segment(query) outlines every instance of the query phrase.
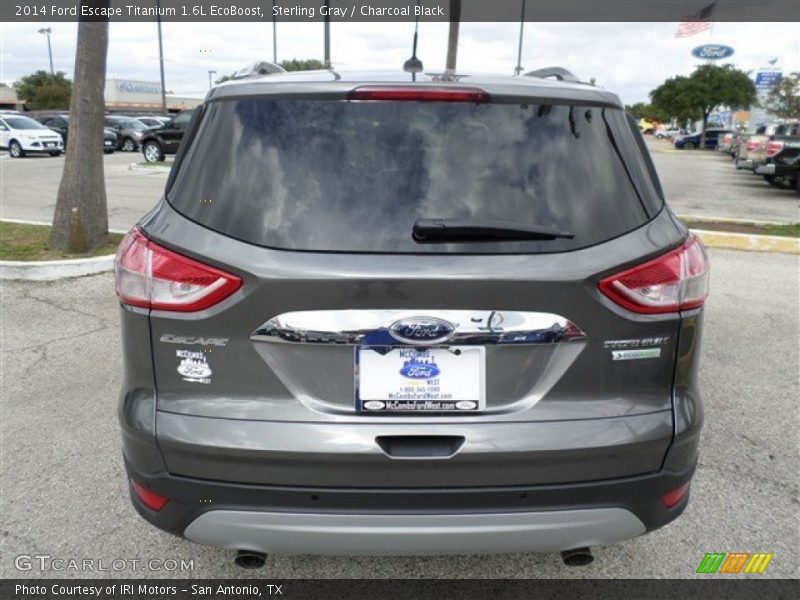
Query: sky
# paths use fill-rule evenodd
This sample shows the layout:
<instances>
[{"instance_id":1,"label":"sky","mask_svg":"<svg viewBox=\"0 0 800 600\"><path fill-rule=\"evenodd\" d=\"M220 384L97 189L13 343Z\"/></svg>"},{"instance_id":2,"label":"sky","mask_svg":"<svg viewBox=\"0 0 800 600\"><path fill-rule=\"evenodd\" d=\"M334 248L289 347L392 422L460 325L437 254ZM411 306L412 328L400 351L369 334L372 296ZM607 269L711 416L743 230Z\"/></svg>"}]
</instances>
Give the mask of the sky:
<instances>
[{"instance_id":1,"label":"sky","mask_svg":"<svg viewBox=\"0 0 800 600\"><path fill-rule=\"evenodd\" d=\"M757 69L770 59L780 57L785 72L800 71L800 23L715 23L712 29L689 38L675 39L676 23L526 23L521 65L527 70L556 65L568 68L585 81L595 77L597 84L618 94L626 104L648 100L648 93L671 75L689 74L700 61L691 56L691 48L704 43L728 44L736 50L732 58L725 60L744 70ZM174 94L204 94L208 88L208 70L227 75L253 60L272 60L272 22L246 23L165 23L163 29L166 89ZM335 69L398 69L410 55L414 23L333 23L331 27L331 58ZM76 23L0 23L0 81L9 84L28 73L49 68L46 37L36 32L40 27L50 26L55 68L72 77L77 31ZM512 74L517 60L519 23L461 23L458 56L458 70ZM156 23L111 23L106 77L150 81L159 80ZM323 58L323 25L319 23L278 23L278 59ZM447 23L420 23L418 53L426 71L443 69L446 53Z\"/></svg>"}]
</instances>

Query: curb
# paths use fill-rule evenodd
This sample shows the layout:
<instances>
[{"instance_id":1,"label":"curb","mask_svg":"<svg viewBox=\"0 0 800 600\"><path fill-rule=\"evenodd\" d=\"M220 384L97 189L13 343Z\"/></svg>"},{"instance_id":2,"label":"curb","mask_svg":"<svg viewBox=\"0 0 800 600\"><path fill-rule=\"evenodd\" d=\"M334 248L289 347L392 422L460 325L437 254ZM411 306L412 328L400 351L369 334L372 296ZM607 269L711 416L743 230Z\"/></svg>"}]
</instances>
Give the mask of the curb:
<instances>
[{"instance_id":1,"label":"curb","mask_svg":"<svg viewBox=\"0 0 800 600\"><path fill-rule=\"evenodd\" d=\"M738 233L712 231L699 229L691 229L699 237L705 246L716 248L763 252L773 252L800 255L800 238L746 234Z\"/></svg>"},{"instance_id":2,"label":"curb","mask_svg":"<svg viewBox=\"0 0 800 600\"><path fill-rule=\"evenodd\" d=\"M0 280L50 281L96 274L110 271L113 269L115 254L102 256L86 258L49 261L0 261Z\"/></svg>"},{"instance_id":3,"label":"curb","mask_svg":"<svg viewBox=\"0 0 800 600\"><path fill-rule=\"evenodd\" d=\"M150 174L160 174L169 173L173 164L170 161L169 166L150 166L145 167L136 163L132 163L128 166L130 171Z\"/></svg>"}]
</instances>

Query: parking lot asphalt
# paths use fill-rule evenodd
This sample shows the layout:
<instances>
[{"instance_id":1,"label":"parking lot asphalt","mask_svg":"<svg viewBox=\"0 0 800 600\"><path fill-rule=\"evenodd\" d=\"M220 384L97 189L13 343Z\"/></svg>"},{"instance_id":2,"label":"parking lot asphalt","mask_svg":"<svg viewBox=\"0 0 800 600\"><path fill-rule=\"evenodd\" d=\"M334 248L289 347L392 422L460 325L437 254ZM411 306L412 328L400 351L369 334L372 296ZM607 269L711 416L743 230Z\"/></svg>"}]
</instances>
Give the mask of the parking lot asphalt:
<instances>
[{"instance_id":1,"label":"parking lot asphalt","mask_svg":"<svg viewBox=\"0 0 800 600\"><path fill-rule=\"evenodd\" d=\"M0 160L0 218L52 222L56 199L65 157L31 156L21 159L10 159L5 153ZM144 162L141 153L118 152L104 157L104 167L109 220L109 228L127 230L139 220L161 197L167 179L168 169L147 167L136 171L129 170L130 164Z\"/></svg>"},{"instance_id":2,"label":"parking lot asphalt","mask_svg":"<svg viewBox=\"0 0 800 600\"><path fill-rule=\"evenodd\" d=\"M800 221L799 197L795 191L774 188L750 171L737 171L727 156L717 152L674 150L670 142L647 137L647 141L669 203L679 215L698 217L718 217L794 223ZM0 217L48 222L52 220L64 157L27 157L23 159L10 159L4 154L0 160ZM140 153L117 152L104 158L110 228L127 230L161 198L167 177L167 169L146 167L132 172L129 165L143 161Z\"/></svg>"},{"instance_id":3,"label":"parking lot asphalt","mask_svg":"<svg viewBox=\"0 0 800 600\"><path fill-rule=\"evenodd\" d=\"M362 557L269 556L265 569L244 572L232 564L234 552L197 546L153 528L137 515L128 501L116 416L121 364L118 307L110 274L47 283L5 282L0 286L2 347L0 365L0 577L269 577L410 578L692 577L706 552L769 552L775 555L762 577L797 577L800 573L798 517L800 506L798 431L800 424L798 370L798 277L800 270L797 256L712 250L712 292L707 304L700 377L707 412L699 466L686 513L674 523L647 536L595 550L595 563L585 568L566 568L556 554L398 558ZM16 570L15 556L37 554L66 559L102 559L107 566L115 559L193 559L194 570L180 572L124 570L103 572Z\"/></svg>"},{"instance_id":4,"label":"parking lot asphalt","mask_svg":"<svg viewBox=\"0 0 800 600\"><path fill-rule=\"evenodd\" d=\"M668 202L678 215L696 217L718 217L748 220L794 223L800 221L799 195L793 190L781 189L769 185L762 177L747 170L736 170L729 155L715 151L683 150L674 149L669 141L648 138L647 142Z\"/></svg>"}]
</instances>

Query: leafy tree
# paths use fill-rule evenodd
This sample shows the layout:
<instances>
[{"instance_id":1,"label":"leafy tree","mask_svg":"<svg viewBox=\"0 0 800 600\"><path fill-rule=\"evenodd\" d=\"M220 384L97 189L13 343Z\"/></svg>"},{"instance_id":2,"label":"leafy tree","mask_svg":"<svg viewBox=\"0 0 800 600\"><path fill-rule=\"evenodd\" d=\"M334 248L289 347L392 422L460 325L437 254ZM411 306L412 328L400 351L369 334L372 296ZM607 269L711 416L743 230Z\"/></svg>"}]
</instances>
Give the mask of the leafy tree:
<instances>
[{"instance_id":1,"label":"leafy tree","mask_svg":"<svg viewBox=\"0 0 800 600\"><path fill-rule=\"evenodd\" d=\"M58 192L54 217L49 244L51 248L71 252L84 252L105 242L107 238L108 222L102 146L104 119L104 94L108 38L108 21L89 21L81 20L78 25L78 34L75 65L75 90L70 103L70 134L68 138L64 168ZM110 0L81 0L81 4L97 8L107 7Z\"/></svg>"},{"instance_id":2,"label":"leafy tree","mask_svg":"<svg viewBox=\"0 0 800 600\"><path fill-rule=\"evenodd\" d=\"M54 75L42 69L32 74L22 78L14 84L15 89L18 97L26 101L26 106L30 109L66 109L70 103L72 84L70 80L66 78L66 73L59 71Z\"/></svg>"},{"instance_id":3,"label":"leafy tree","mask_svg":"<svg viewBox=\"0 0 800 600\"><path fill-rule=\"evenodd\" d=\"M764 103L764 108L779 118L786 119L795 119L800 117L800 72L794 72L782 78L776 86L770 90Z\"/></svg>"},{"instance_id":4,"label":"leafy tree","mask_svg":"<svg viewBox=\"0 0 800 600\"><path fill-rule=\"evenodd\" d=\"M318 70L324 69L324 63L316 59L311 59L301 60L292 58L294 59L281 61L279 64L287 71L295 71Z\"/></svg>"},{"instance_id":5,"label":"leafy tree","mask_svg":"<svg viewBox=\"0 0 800 600\"><path fill-rule=\"evenodd\" d=\"M737 69L732 65L719 66L711 64L700 65L689 77L677 76L669 79L650 93L652 105L682 119L702 120L701 147L705 145L705 131L709 116L717 107L724 105L733 109L746 107L756 103L756 93L755 86L746 73Z\"/></svg>"},{"instance_id":6,"label":"leafy tree","mask_svg":"<svg viewBox=\"0 0 800 600\"><path fill-rule=\"evenodd\" d=\"M655 121L661 123L669 122L671 117L670 113L659 108L655 107L651 104L642 102L638 102L631 105L625 105L625 111L637 119L645 119L649 121Z\"/></svg>"}]
</instances>

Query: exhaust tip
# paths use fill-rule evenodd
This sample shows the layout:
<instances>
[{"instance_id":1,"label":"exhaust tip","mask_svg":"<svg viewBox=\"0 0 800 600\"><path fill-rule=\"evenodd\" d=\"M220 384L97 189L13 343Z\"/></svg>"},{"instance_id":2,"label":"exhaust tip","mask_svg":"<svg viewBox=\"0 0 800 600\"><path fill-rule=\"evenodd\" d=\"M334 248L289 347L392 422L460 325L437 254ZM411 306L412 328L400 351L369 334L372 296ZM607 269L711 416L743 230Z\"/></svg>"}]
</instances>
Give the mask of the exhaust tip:
<instances>
[{"instance_id":1,"label":"exhaust tip","mask_svg":"<svg viewBox=\"0 0 800 600\"><path fill-rule=\"evenodd\" d=\"M266 554L260 552L245 550L239 550L234 560L235 564L239 567L245 569L257 569L263 567L266 562Z\"/></svg>"},{"instance_id":2,"label":"exhaust tip","mask_svg":"<svg viewBox=\"0 0 800 600\"><path fill-rule=\"evenodd\" d=\"M566 566L574 567L581 566L587 566L593 562L594 558L590 548L583 547L585 548L580 548L563 551L561 553L562 560Z\"/></svg>"}]
</instances>

